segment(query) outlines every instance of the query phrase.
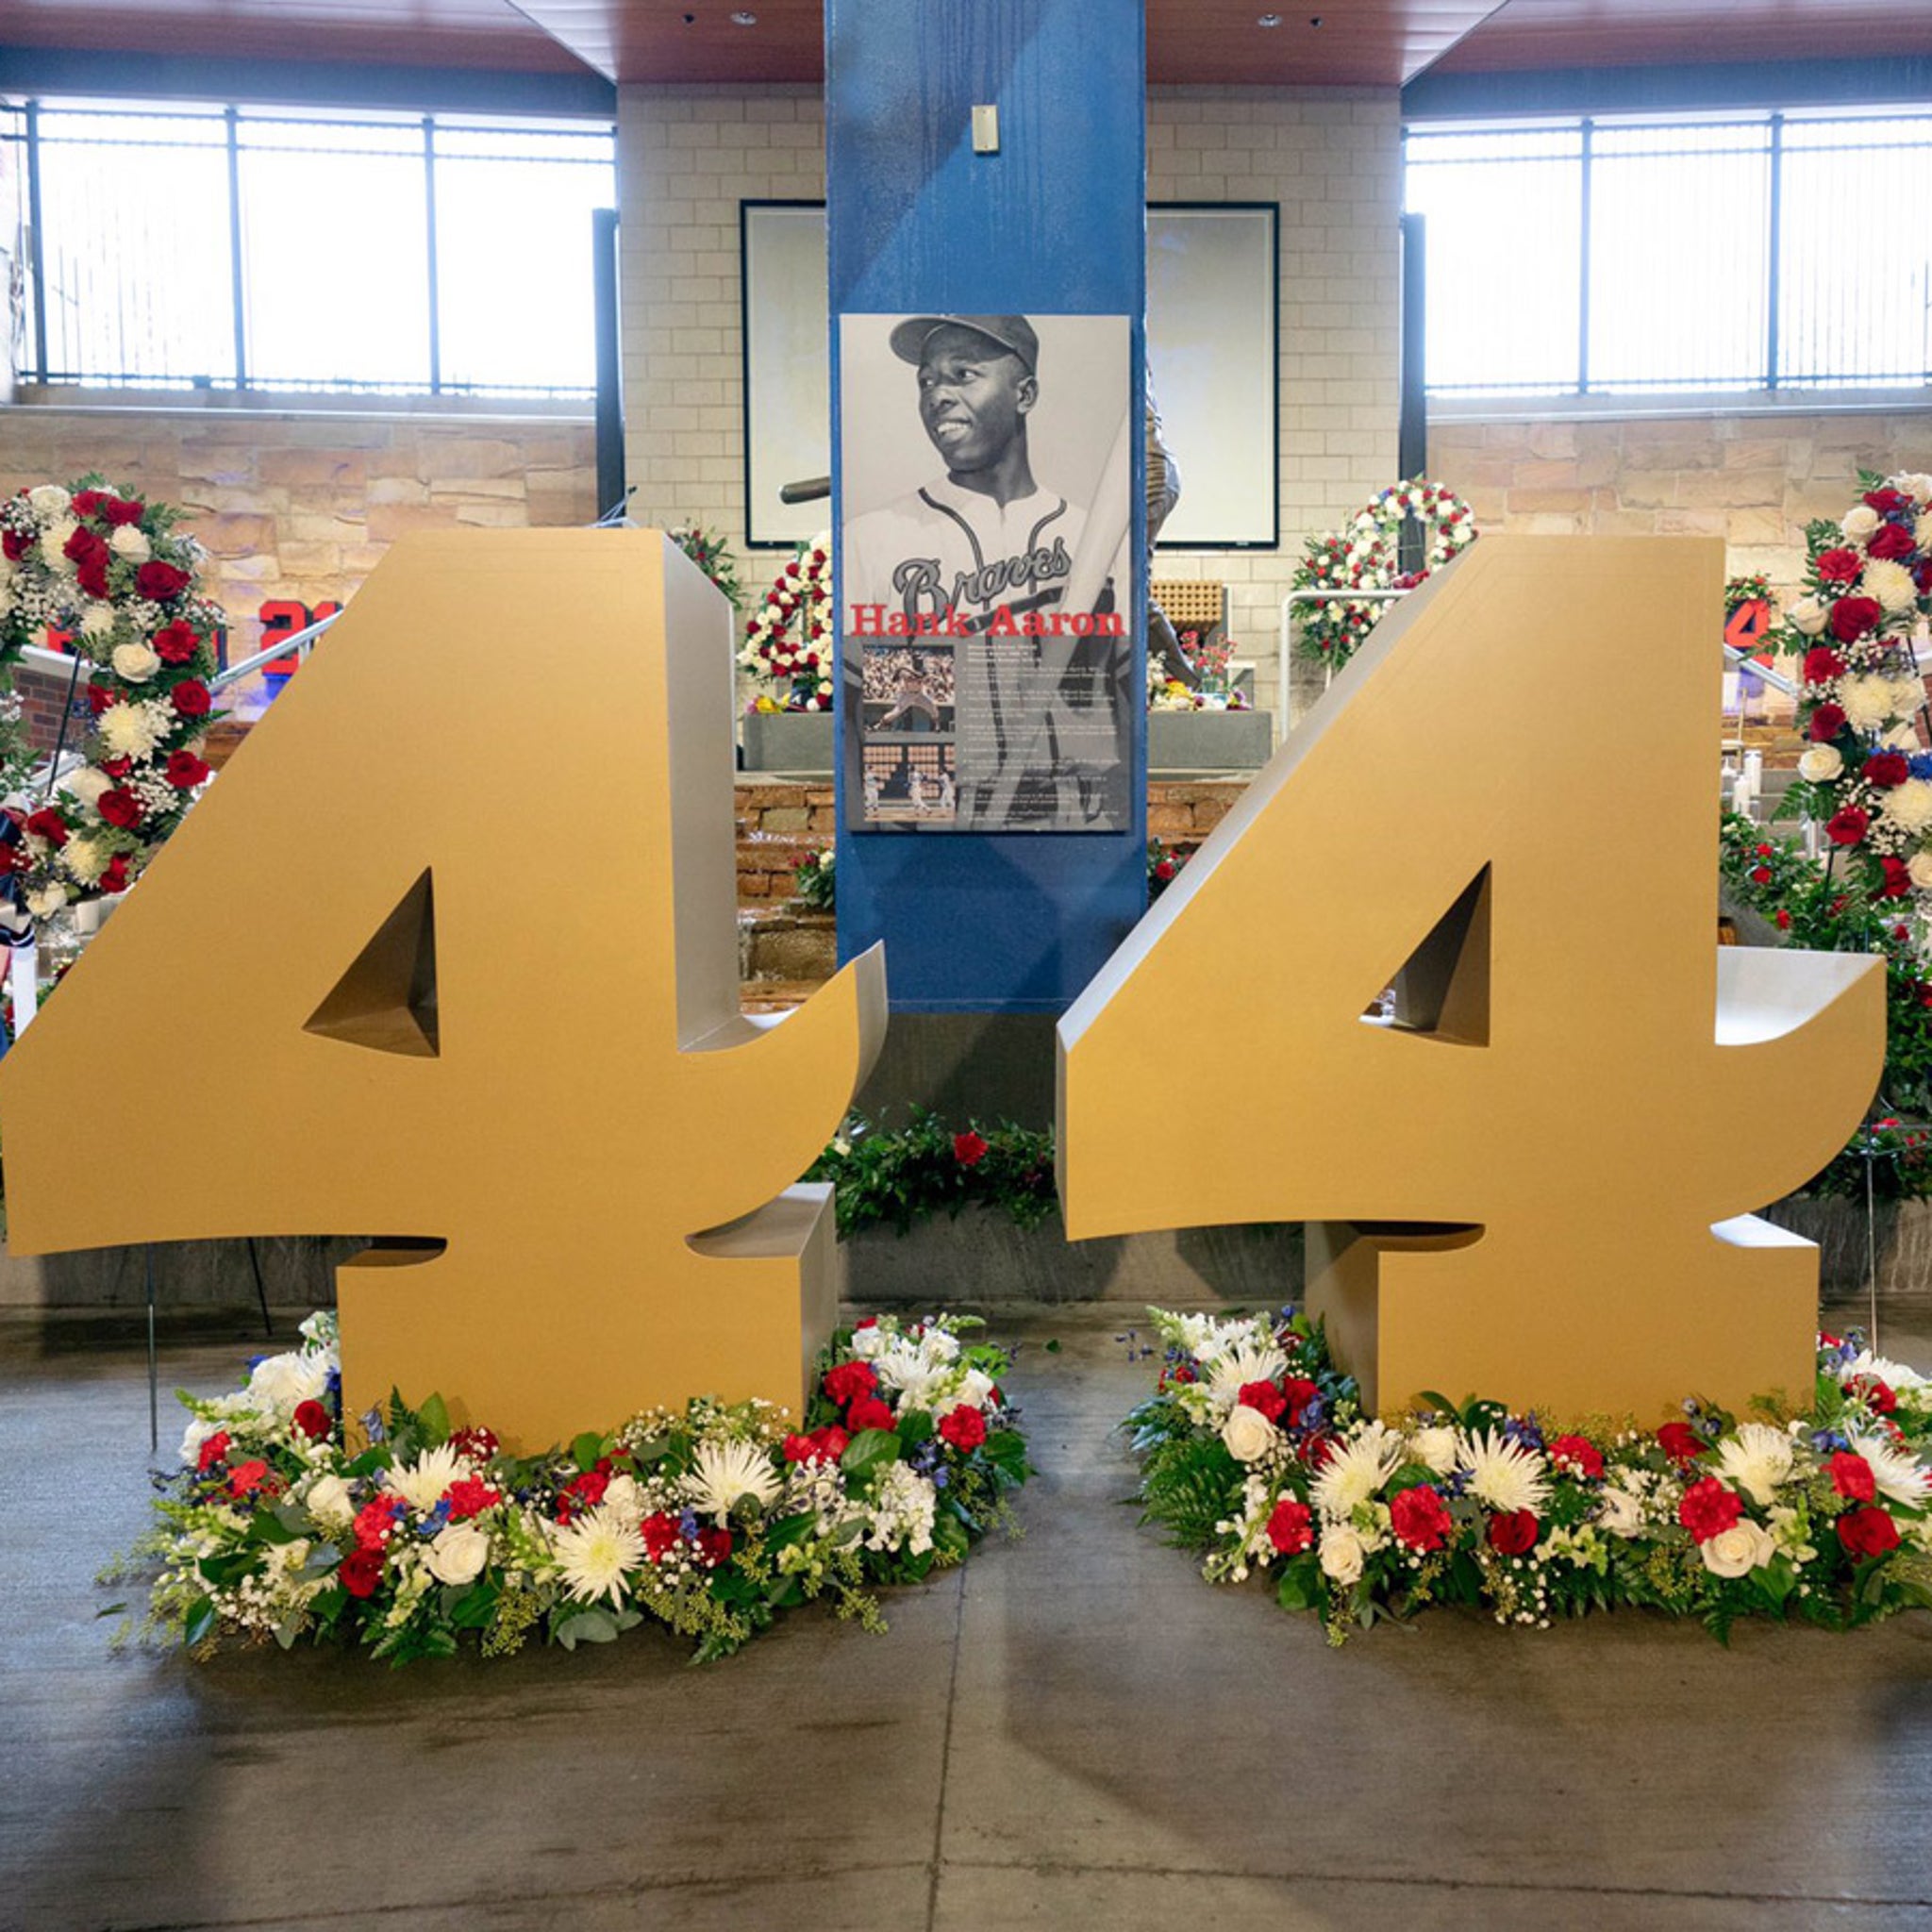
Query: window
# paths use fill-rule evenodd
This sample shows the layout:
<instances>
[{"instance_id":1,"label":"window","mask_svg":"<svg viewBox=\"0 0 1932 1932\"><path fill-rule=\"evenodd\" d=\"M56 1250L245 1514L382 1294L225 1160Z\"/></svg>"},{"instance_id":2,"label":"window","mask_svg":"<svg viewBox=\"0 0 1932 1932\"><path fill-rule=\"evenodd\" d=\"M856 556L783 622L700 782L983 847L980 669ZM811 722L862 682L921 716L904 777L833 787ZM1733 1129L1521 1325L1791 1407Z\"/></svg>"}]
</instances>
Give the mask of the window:
<instances>
[{"instance_id":1,"label":"window","mask_svg":"<svg viewBox=\"0 0 1932 1932\"><path fill-rule=\"evenodd\" d=\"M1528 125L1410 126L1406 135L1406 206L1427 218L1427 386L1431 395L1640 393L1910 386L1932 382L1932 227L1919 211L1932 203L1932 114L1885 110L1859 114L1758 113L1674 120L1570 120Z\"/></svg>"},{"instance_id":2,"label":"window","mask_svg":"<svg viewBox=\"0 0 1932 1932\"><path fill-rule=\"evenodd\" d=\"M52 384L396 393L587 396L594 391L591 211L614 201L614 136L608 125L127 106L36 102L19 115L35 321L24 375Z\"/></svg>"}]
</instances>

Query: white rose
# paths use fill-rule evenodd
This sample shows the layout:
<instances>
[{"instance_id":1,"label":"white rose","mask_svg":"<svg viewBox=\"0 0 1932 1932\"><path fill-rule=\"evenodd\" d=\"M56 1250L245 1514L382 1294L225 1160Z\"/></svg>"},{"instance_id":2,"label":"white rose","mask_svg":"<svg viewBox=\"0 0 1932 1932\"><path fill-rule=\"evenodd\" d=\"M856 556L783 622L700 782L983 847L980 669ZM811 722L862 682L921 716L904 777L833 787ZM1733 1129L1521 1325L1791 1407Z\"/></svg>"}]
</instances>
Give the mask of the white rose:
<instances>
[{"instance_id":1,"label":"white rose","mask_svg":"<svg viewBox=\"0 0 1932 1932\"><path fill-rule=\"evenodd\" d=\"M137 563L147 560L151 556L151 546L146 536L136 525L126 525L116 527L108 541L110 549L116 556Z\"/></svg>"},{"instance_id":2,"label":"white rose","mask_svg":"<svg viewBox=\"0 0 1932 1932\"><path fill-rule=\"evenodd\" d=\"M109 788L110 782L106 774L93 767L80 767L61 780L61 788L84 806L91 808L96 805L101 794Z\"/></svg>"},{"instance_id":3,"label":"white rose","mask_svg":"<svg viewBox=\"0 0 1932 1932\"><path fill-rule=\"evenodd\" d=\"M490 1540L487 1534L469 1522L448 1525L430 1542L425 1562L431 1574L444 1585L458 1586L473 1582L489 1563Z\"/></svg>"},{"instance_id":4,"label":"white rose","mask_svg":"<svg viewBox=\"0 0 1932 1932\"><path fill-rule=\"evenodd\" d=\"M1885 748L1902 750L1909 757L1919 751L1919 746L1915 725L1908 720L1890 727L1882 734L1879 741ZM1918 702L1916 695L1911 695L1917 688L1907 686L1908 703L1915 708Z\"/></svg>"},{"instance_id":5,"label":"white rose","mask_svg":"<svg viewBox=\"0 0 1932 1932\"><path fill-rule=\"evenodd\" d=\"M1607 1487L1601 1494L1598 1525L1608 1532L1625 1538L1636 1538L1643 1532L1643 1508L1637 1498L1621 1489Z\"/></svg>"},{"instance_id":6,"label":"white rose","mask_svg":"<svg viewBox=\"0 0 1932 1932\"><path fill-rule=\"evenodd\" d=\"M1841 522L1840 528L1845 538L1854 542L1862 543L1875 532L1880 521L1878 513L1868 506L1861 503L1851 510Z\"/></svg>"},{"instance_id":7,"label":"white rose","mask_svg":"<svg viewBox=\"0 0 1932 1932\"><path fill-rule=\"evenodd\" d=\"M308 1487L302 1500L310 1516L325 1527L348 1524L353 1521L356 1512L348 1483L337 1474L325 1473L315 1479Z\"/></svg>"},{"instance_id":8,"label":"white rose","mask_svg":"<svg viewBox=\"0 0 1932 1932\"><path fill-rule=\"evenodd\" d=\"M1789 613L1791 623L1805 636L1818 636L1824 631L1828 618L1827 608L1819 600L1808 596L1798 600L1791 606Z\"/></svg>"},{"instance_id":9,"label":"white rose","mask_svg":"<svg viewBox=\"0 0 1932 1932\"><path fill-rule=\"evenodd\" d=\"M1907 863L1907 873L1913 887L1921 891L1932 891L1932 851L1922 851L1914 854Z\"/></svg>"},{"instance_id":10,"label":"white rose","mask_svg":"<svg viewBox=\"0 0 1932 1932\"><path fill-rule=\"evenodd\" d=\"M1278 1441L1278 1434L1274 1424L1258 1410L1244 1404L1236 1404L1221 1432L1223 1441L1232 1456L1241 1462L1251 1463L1263 1456Z\"/></svg>"},{"instance_id":11,"label":"white rose","mask_svg":"<svg viewBox=\"0 0 1932 1932\"><path fill-rule=\"evenodd\" d=\"M1891 486L1923 503L1932 503L1932 475L1921 473L1902 473L1890 480Z\"/></svg>"},{"instance_id":12,"label":"white rose","mask_svg":"<svg viewBox=\"0 0 1932 1932\"><path fill-rule=\"evenodd\" d=\"M1345 1587L1355 1584L1361 1576L1366 1551L1360 1536L1349 1524L1328 1524L1321 1531L1320 1568L1330 1580Z\"/></svg>"},{"instance_id":13,"label":"white rose","mask_svg":"<svg viewBox=\"0 0 1932 1932\"><path fill-rule=\"evenodd\" d=\"M889 1350L892 1344L891 1338L883 1327L875 1324L871 1326L855 1329L850 1350L855 1358L862 1360L873 1360Z\"/></svg>"},{"instance_id":14,"label":"white rose","mask_svg":"<svg viewBox=\"0 0 1932 1932\"><path fill-rule=\"evenodd\" d=\"M115 611L111 604L97 599L89 603L81 618L79 627L81 634L92 640L111 634L115 624Z\"/></svg>"},{"instance_id":15,"label":"white rose","mask_svg":"<svg viewBox=\"0 0 1932 1932\"><path fill-rule=\"evenodd\" d=\"M1410 1447L1415 1458L1438 1474L1447 1474L1456 1465L1457 1455L1457 1431L1449 1426L1433 1426L1418 1430L1411 1439Z\"/></svg>"},{"instance_id":16,"label":"white rose","mask_svg":"<svg viewBox=\"0 0 1932 1932\"><path fill-rule=\"evenodd\" d=\"M1928 510L1918 518L1914 531L1915 543L1922 552L1932 551L1932 510Z\"/></svg>"},{"instance_id":17,"label":"white rose","mask_svg":"<svg viewBox=\"0 0 1932 1932\"><path fill-rule=\"evenodd\" d=\"M110 656L111 666L116 675L128 683L143 683L153 677L160 667L160 658L147 644L130 641L115 647Z\"/></svg>"},{"instance_id":18,"label":"white rose","mask_svg":"<svg viewBox=\"0 0 1932 1932\"><path fill-rule=\"evenodd\" d=\"M62 517L70 508L72 500L69 491L59 486L41 485L28 491L28 501L36 512L42 517Z\"/></svg>"},{"instance_id":19,"label":"white rose","mask_svg":"<svg viewBox=\"0 0 1932 1932\"><path fill-rule=\"evenodd\" d=\"M75 560L66 556L64 547L78 526L71 520L62 520L52 525L43 535L40 543L41 556L48 567L57 572L73 575L76 567Z\"/></svg>"},{"instance_id":20,"label":"white rose","mask_svg":"<svg viewBox=\"0 0 1932 1932\"><path fill-rule=\"evenodd\" d=\"M1769 1532L1755 1521L1745 1519L1699 1545L1705 1568L1719 1577L1738 1578L1768 1563L1776 1552L1776 1543Z\"/></svg>"},{"instance_id":21,"label":"white rose","mask_svg":"<svg viewBox=\"0 0 1932 1932\"><path fill-rule=\"evenodd\" d=\"M1917 586L1911 574L1896 561L1889 559L1867 559L1858 587L1863 595L1876 600L1887 613L1896 614L1914 608L1918 596Z\"/></svg>"},{"instance_id":22,"label":"white rose","mask_svg":"<svg viewBox=\"0 0 1932 1932\"><path fill-rule=\"evenodd\" d=\"M248 1384L248 1394L257 1407L265 1406L286 1416L304 1401L320 1398L328 1387L329 1364L321 1354L308 1351L293 1351L264 1358L256 1364Z\"/></svg>"},{"instance_id":23,"label":"white rose","mask_svg":"<svg viewBox=\"0 0 1932 1932\"><path fill-rule=\"evenodd\" d=\"M1797 763L1800 777L1811 783L1827 783L1839 777L1843 770L1843 758L1835 747L1827 744L1814 746L1805 752Z\"/></svg>"},{"instance_id":24,"label":"white rose","mask_svg":"<svg viewBox=\"0 0 1932 1932\"><path fill-rule=\"evenodd\" d=\"M27 909L36 919L46 919L60 911L67 903L67 893L59 885L46 885L30 891L27 896Z\"/></svg>"}]
</instances>

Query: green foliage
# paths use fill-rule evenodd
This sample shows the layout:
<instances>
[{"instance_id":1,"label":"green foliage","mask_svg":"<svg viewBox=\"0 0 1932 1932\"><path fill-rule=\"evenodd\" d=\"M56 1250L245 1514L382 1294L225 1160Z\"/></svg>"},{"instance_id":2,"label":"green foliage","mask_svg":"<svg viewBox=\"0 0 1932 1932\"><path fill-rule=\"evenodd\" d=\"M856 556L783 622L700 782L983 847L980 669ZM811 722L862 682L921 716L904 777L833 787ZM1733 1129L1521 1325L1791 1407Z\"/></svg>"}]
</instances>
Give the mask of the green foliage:
<instances>
[{"instance_id":1,"label":"green foliage","mask_svg":"<svg viewBox=\"0 0 1932 1932\"><path fill-rule=\"evenodd\" d=\"M1218 1525L1238 1508L1243 1479L1242 1469L1216 1436L1190 1435L1167 1439L1150 1451L1143 1464L1141 1487L1143 1519L1163 1526L1172 1544L1194 1550L1208 1550L1216 1541Z\"/></svg>"},{"instance_id":2,"label":"green foliage","mask_svg":"<svg viewBox=\"0 0 1932 1932\"><path fill-rule=\"evenodd\" d=\"M672 539L726 598L735 612L742 608L742 588L738 577L736 561L724 537L699 526L671 531Z\"/></svg>"},{"instance_id":3,"label":"green foliage","mask_svg":"<svg viewBox=\"0 0 1932 1932\"><path fill-rule=\"evenodd\" d=\"M1040 1225L1058 1210L1053 1134L1002 1123L988 1126L975 1121L958 1132L936 1114L915 1108L906 1127L894 1130L854 1114L841 1134L816 1161L805 1178L835 1186L839 1232L845 1235L886 1223L904 1234L917 1222L942 1211L955 1218L969 1205L999 1210L1024 1230Z\"/></svg>"},{"instance_id":4,"label":"green foliage","mask_svg":"<svg viewBox=\"0 0 1932 1932\"><path fill-rule=\"evenodd\" d=\"M836 878L834 850L828 849L806 856L793 870L797 900L811 909L832 913L836 908Z\"/></svg>"}]
</instances>

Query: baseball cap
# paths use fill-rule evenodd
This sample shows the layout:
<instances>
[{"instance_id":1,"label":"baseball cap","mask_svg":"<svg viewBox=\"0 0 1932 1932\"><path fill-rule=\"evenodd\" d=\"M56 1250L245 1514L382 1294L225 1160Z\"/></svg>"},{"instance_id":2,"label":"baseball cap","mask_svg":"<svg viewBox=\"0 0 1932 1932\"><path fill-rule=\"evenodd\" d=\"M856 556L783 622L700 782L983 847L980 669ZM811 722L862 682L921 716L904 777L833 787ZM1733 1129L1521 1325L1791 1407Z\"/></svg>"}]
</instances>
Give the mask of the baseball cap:
<instances>
[{"instance_id":1,"label":"baseball cap","mask_svg":"<svg viewBox=\"0 0 1932 1932\"><path fill-rule=\"evenodd\" d=\"M922 360L925 343L934 331L952 325L974 331L1018 356L1030 375L1036 371L1039 349L1037 333L1023 315L928 315L908 318L894 326L890 341L895 356L916 366Z\"/></svg>"}]
</instances>

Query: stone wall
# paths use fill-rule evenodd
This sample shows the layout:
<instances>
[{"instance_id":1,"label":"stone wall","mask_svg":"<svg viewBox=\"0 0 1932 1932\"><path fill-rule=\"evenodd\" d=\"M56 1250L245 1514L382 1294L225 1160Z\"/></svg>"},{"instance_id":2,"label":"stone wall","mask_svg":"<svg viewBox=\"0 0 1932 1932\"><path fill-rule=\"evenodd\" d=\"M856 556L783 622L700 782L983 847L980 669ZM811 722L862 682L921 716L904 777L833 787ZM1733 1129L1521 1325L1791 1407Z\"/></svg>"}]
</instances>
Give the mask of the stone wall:
<instances>
[{"instance_id":1,"label":"stone wall","mask_svg":"<svg viewBox=\"0 0 1932 1932\"><path fill-rule=\"evenodd\" d=\"M348 599L396 536L416 528L583 525L596 517L592 426L587 418L538 417L145 407L91 407L34 403L0 411L0 492L96 470L184 510L184 524L214 555L209 588L229 613L231 661L257 649L258 608L270 599L309 606Z\"/></svg>"}]
</instances>

